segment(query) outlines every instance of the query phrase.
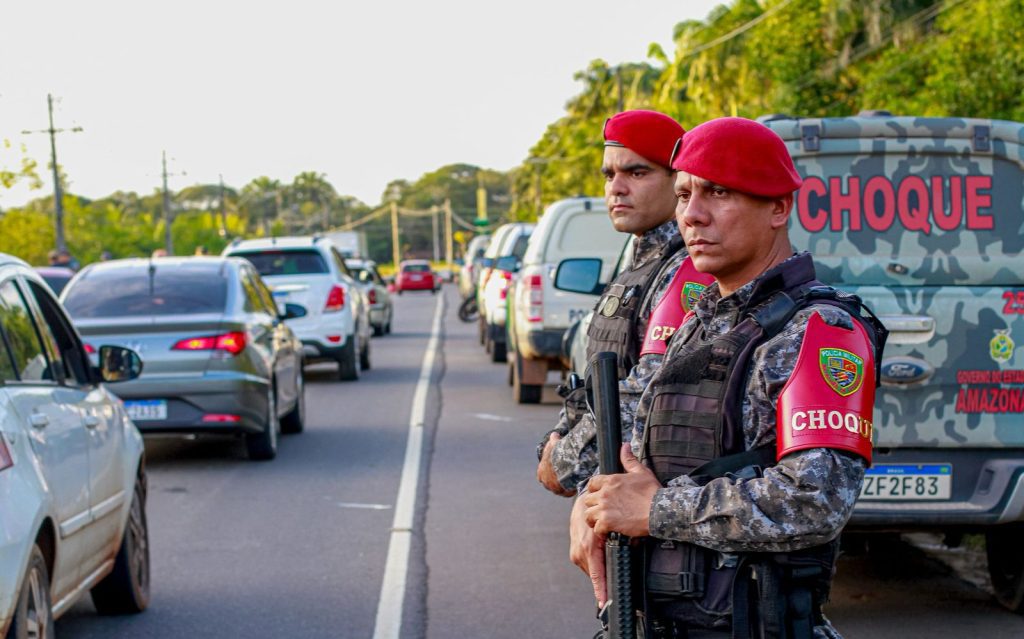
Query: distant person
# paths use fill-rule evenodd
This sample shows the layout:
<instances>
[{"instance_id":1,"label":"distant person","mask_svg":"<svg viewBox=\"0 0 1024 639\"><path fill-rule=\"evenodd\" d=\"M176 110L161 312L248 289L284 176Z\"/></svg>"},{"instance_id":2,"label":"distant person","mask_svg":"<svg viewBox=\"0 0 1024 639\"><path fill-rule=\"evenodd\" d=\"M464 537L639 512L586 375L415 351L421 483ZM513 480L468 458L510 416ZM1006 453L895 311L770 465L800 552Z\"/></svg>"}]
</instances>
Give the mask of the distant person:
<instances>
[{"instance_id":1,"label":"distant person","mask_svg":"<svg viewBox=\"0 0 1024 639\"><path fill-rule=\"evenodd\" d=\"M67 268L74 270L78 269L79 265L78 261L65 249L53 249L48 254L48 265L53 266Z\"/></svg>"},{"instance_id":2,"label":"distant person","mask_svg":"<svg viewBox=\"0 0 1024 639\"><path fill-rule=\"evenodd\" d=\"M204 245L199 245L195 247L194 256L205 256L209 255L209 249Z\"/></svg>"},{"instance_id":3,"label":"distant person","mask_svg":"<svg viewBox=\"0 0 1024 639\"><path fill-rule=\"evenodd\" d=\"M99 257L99 261L103 262L112 260L114 255L108 250L102 250Z\"/></svg>"},{"instance_id":4,"label":"distant person","mask_svg":"<svg viewBox=\"0 0 1024 639\"><path fill-rule=\"evenodd\" d=\"M168 251L163 248L158 248L153 251L150 258L159 258L168 257Z\"/></svg>"}]
</instances>

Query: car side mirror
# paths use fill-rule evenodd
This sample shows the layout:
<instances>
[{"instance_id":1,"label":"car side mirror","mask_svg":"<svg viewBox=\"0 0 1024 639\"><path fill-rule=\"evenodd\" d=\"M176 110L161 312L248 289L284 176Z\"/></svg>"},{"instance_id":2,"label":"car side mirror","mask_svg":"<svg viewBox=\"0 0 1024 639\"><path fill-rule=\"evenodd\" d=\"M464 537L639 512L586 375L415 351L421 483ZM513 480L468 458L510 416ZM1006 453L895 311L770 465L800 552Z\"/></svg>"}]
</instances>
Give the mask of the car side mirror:
<instances>
[{"instance_id":1,"label":"car side mirror","mask_svg":"<svg viewBox=\"0 0 1024 639\"><path fill-rule=\"evenodd\" d=\"M140 377L143 367L143 362L135 351L117 346L104 345L100 347L98 358L99 364L98 369L100 377L104 382L112 383L132 380Z\"/></svg>"},{"instance_id":2,"label":"car side mirror","mask_svg":"<svg viewBox=\"0 0 1024 639\"><path fill-rule=\"evenodd\" d=\"M601 295L605 285L599 281L603 264L602 260L598 258L571 258L560 261L556 271L554 285L556 289L572 292L593 295Z\"/></svg>"},{"instance_id":3,"label":"car side mirror","mask_svg":"<svg viewBox=\"0 0 1024 639\"><path fill-rule=\"evenodd\" d=\"M491 268L494 264L495 259L487 257L480 257L479 260L479 265L483 268Z\"/></svg>"},{"instance_id":4,"label":"car side mirror","mask_svg":"<svg viewBox=\"0 0 1024 639\"><path fill-rule=\"evenodd\" d=\"M307 313L307 310L303 307L297 304L289 303L285 303L283 310L280 314L281 319L285 320L304 317Z\"/></svg>"}]
</instances>

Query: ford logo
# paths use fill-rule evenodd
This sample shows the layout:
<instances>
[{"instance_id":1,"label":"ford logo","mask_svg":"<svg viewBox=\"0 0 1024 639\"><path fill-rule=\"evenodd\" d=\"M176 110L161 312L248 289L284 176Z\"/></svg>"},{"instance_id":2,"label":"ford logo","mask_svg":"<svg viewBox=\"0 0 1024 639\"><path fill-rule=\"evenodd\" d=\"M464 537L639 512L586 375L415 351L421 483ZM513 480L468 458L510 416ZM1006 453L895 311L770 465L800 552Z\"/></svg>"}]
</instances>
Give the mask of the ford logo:
<instances>
[{"instance_id":1,"label":"ford logo","mask_svg":"<svg viewBox=\"0 0 1024 639\"><path fill-rule=\"evenodd\" d=\"M900 356L883 359L881 366L881 380L883 384L910 385L924 382L934 374L935 370L929 363L919 358Z\"/></svg>"}]
</instances>

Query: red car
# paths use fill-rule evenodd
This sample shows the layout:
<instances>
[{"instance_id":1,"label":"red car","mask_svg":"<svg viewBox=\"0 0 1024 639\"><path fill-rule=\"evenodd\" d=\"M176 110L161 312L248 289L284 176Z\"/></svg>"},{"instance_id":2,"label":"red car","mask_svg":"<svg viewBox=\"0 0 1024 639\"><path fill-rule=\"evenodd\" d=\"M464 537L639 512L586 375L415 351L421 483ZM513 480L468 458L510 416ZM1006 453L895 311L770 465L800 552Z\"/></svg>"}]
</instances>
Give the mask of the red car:
<instances>
[{"instance_id":1,"label":"red car","mask_svg":"<svg viewBox=\"0 0 1024 639\"><path fill-rule=\"evenodd\" d=\"M405 260L400 263L400 269L395 281L395 288L398 294L408 290L428 290L436 294L435 275L432 271L429 262L425 260Z\"/></svg>"}]
</instances>

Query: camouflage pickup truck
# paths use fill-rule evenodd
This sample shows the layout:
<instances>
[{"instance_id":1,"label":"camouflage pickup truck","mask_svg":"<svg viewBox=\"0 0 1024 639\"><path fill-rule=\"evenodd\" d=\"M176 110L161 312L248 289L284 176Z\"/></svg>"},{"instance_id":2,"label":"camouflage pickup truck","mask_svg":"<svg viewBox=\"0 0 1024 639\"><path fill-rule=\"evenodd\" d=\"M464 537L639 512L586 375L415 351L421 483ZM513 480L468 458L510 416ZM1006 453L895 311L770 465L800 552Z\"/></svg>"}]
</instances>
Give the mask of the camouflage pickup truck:
<instances>
[{"instance_id":1,"label":"camouflage pickup truck","mask_svg":"<svg viewBox=\"0 0 1024 639\"><path fill-rule=\"evenodd\" d=\"M966 532L984 532L996 598L1007 608L1024 612L1024 257L1024 124L998 120L897 117L882 113L861 117L826 119L764 118L764 123L783 137L804 179L790 223L794 246L814 254L821 280L862 296L892 332L881 365L875 416L875 457L847 531L885 532L923 530L943 532L953 541Z\"/></svg>"}]
</instances>

